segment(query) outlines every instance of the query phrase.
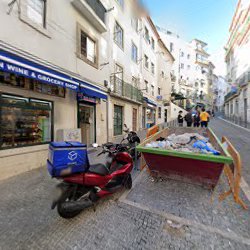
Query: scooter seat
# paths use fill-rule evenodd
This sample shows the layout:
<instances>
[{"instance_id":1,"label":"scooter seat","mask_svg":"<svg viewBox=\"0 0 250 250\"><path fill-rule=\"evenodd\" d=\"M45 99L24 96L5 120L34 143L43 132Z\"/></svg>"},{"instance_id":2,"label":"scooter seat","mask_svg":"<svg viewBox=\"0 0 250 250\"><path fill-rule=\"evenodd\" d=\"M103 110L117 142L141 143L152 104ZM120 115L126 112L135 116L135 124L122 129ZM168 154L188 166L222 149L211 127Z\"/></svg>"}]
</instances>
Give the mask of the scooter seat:
<instances>
[{"instance_id":1,"label":"scooter seat","mask_svg":"<svg viewBox=\"0 0 250 250\"><path fill-rule=\"evenodd\" d=\"M96 164L90 165L88 172L97 174L103 176L107 175L109 173L109 169L103 164L100 163Z\"/></svg>"}]
</instances>

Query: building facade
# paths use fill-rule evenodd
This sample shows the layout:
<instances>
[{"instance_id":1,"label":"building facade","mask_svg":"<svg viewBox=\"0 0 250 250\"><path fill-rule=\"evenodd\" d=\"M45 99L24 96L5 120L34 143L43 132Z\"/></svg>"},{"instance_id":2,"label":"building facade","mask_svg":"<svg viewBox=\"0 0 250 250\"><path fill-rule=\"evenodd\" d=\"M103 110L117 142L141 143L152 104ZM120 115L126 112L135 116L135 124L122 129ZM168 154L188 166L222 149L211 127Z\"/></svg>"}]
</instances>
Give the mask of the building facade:
<instances>
[{"instance_id":1,"label":"building facade","mask_svg":"<svg viewBox=\"0 0 250 250\"><path fill-rule=\"evenodd\" d=\"M239 0L229 29L230 35L226 47L226 54L225 59L227 66L227 80L231 85L231 89L225 97L225 115L230 118L234 119L237 121L248 123L250 122L250 85L250 63L249 59L250 41L250 13L249 11L250 5L249 1L245 0Z\"/></svg>"},{"instance_id":2,"label":"building facade","mask_svg":"<svg viewBox=\"0 0 250 250\"><path fill-rule=\"evenodd\" d=\"M190 42L184 41L179 35L160 27L157 27L160 35L170 51L174 56L176 60L173 65L171 74L172 78L172 95L175 99L175 103L185 108L188 108L196 104L200 104L205 105L209 108L211 108L213 100L212 92L211 91L213 83L212 82L213 78L212 78L214 66L209 60L209 56L210 56L207 52L207 44L200 40L194 39Z\"/></svg>"},{"instance_id":3,"label":"building facade","mask_svg":"<svg viewBox=\"0 0 250 250\"><path fill-rule=\"evenodd\" d=\"M164 113L164 107L169 97L170 78L169 74L173 58L171 54L164 46L150 17L144 14L143 8L137 8L134 1L118 1L114 0L92 1L73 0L69 1L46 1L42 0L22 1L13 1L9 6L9 1L5 0L0 2L0 22L6 24L1 28L0 39L0 157L1 178L6 178L11 175L45 165L47 157L48 143L52 141L66 140L79 140L89 145L95 142L99 144L112 140L123 134L123 127L125 123L131 130L139 130L163 121ZM166 77L160 81L158 75L160 67ZM163 58L163 62L158 63L160 54ZM55 10L60 10L60 15L56 14Z\"/></svg>"},{"instance_id":4,"label":"building facade","mask_svg":"<svg viewBox=\"0 0 250 250\"><path fill-rule=\"evenodd\" d=\"M214 101L213 106L215 111L220 112L224 112L224 99L225 95L229 92L230 88L230 86L225 78L221 76L213 75L214 80L213 81L213 85Z\"/></svg>"}]
</instances>

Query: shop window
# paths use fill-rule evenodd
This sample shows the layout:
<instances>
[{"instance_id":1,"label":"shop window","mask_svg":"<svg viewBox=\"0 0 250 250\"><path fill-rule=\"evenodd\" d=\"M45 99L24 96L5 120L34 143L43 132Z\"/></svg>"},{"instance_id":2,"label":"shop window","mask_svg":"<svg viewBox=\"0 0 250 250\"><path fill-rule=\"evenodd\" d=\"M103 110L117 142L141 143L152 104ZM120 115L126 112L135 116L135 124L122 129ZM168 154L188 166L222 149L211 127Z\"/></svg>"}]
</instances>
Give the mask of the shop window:
<instances>
[{"instance_id":1,"label":"shop window","mask_svg":"<svg viewBox=\"0 0 250 250\"><path fill-rule=\"evenodd\" d=\"M39 144L48 143L53 140L52 135L53 128L52 121L52 113L53 107L52 102L29 98L22 97L6 94L0 94L0 149L4 149L18 147L35 145Z\"/></svg>"},{"instance_id":2,"label":"shop window","mask_svg":"<svg viewBox=\"0 0 250 250\"><path fill-rule=\"evenodd\" d=\"M27 0L27 16L30 20L39 25L40 25L45 28L46 24L46 0Z\"/></svg>"},{"instance_id":3,"label":"shop window","mask_svg":"<svg viewBox=\"0 0 250 250\"><path fill-rule=\"evenodd\" d=\"M61 97L65 97L65 89L62 87L47 84L39 82L39 81L23 77L24 76L18 76L14 74L1 71L0 72L0 84L4 84L13 87L20 88L37 92L48 95Z\"/></svg>"},{"instance_id":4,"label":"shop window","mask_svg":"<svg viewBox=\"0 0 250 250\"><path fill-rule=\"evenodd\" d=\"M158 117L160 120L161 116L161 111L162 111L160 106L159 108L158 106Z\"/></svg>"},{"instance_id":5,"label":"shop window","mask_svg":"<svg viewBox=\"0 0 250 250\"><path fill-rule=\"evenodd\" d=\"M116 23L115 21L114 34L114 40L117 45L122 48L123 48L124 40L123 42L124 36L123 30L122 28L117 21Z\"/></svg>"},{"instance_id":6,"label":"shop window","mask_svg":"<svg viewBox=\"0 0 250 250\"><path fill-rule=\"evenodd\" d=\"M123 134L122 133L123 125L123 108L122 106L114 105L114 136L119 135Z\"/></svg>"},{"instance_id":7,"label":"shop window","mask_svg":"<svg viewBox=\"0 0 250 250\"><path fill-rule=\"evenodd\" d=\"M97 41L89 36L89 35L82 30L80 30L80 57L86 62L94 66L97 66Z\"/></svg>"},{"instance_id":8,"label":"shop window","mask_svg":"<svg viewBox=\"0 0 250 250\"><path fill-rule=\"evenodd\" d=\"M136 45L132 42L132 52L131 50L132 55L130 56L132 56L132 60L137 63L138 57L138 49Z\"/></svg>"}]
</instances>

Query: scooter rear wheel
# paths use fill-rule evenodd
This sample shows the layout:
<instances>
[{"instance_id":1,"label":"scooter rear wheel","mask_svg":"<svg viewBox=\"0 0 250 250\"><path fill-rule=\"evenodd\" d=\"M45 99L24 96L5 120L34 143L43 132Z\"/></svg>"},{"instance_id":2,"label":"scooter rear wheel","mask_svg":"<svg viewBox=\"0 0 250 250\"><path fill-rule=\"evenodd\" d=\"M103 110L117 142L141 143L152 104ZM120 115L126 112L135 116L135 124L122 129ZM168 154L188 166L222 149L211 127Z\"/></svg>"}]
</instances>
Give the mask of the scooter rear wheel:
<instances>
[{"instance_id":1,"label":"scooter rear wheel","mask_svg":"<svg viewBox=\"0 0 250 250\"><path fill-rule=\"evenodd\" d=\"M62 218L69 219L74 217L81 213L82 210L74 211L75 212L70 211L72 212L66 210L64 206L65 203L70 201L68 201L72 195L72 191L68 191L70 190L66 191L64 196L63 197L57 204L57 211L58 213Z\"/></svg>"},{"instance_id":2,"label":"scooter rear wheel","mask_svg":"<svg viewBox=\"0 0 250 250\"><path fill-rule=\"evenodd\" d=\"M132 187L132 179L131 174L128 174L127 178L125 179L124 186L126 189L131 189Z\"/></svg>"}]
</instances>

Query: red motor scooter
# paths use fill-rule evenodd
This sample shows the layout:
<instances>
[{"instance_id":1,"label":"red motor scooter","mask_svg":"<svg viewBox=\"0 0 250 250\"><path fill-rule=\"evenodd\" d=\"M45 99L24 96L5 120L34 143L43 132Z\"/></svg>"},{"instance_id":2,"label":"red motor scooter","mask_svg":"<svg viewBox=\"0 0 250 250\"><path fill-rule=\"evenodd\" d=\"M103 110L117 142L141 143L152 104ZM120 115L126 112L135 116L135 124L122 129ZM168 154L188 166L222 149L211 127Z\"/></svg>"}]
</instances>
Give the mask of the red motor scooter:
<instances>
[{"instance_id":1,"label":"red motor scooter","mask_svg":"<svg viewBox=\"0 0 250 250\"><path fill-rule=\"evenodd\" d=\"M62 177L55 177L63 181L57 185L57 194L52 204L51 208L53 209L56 207L60 216L64 218L71 218L79 214L82 210L95 204L99 199L112 194L123 188L130 189L132 186L131 172L133 167L133 162L132 158L122 147L122 145L116 144L109 144L104 144L102 152L97 155L108 154L108 158L106 164L98 163L100 164L89 165L87 172L70 175Z\"/></svg>"}]
</instances>

